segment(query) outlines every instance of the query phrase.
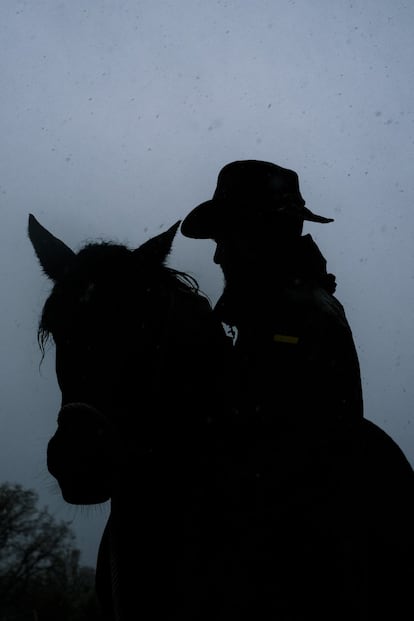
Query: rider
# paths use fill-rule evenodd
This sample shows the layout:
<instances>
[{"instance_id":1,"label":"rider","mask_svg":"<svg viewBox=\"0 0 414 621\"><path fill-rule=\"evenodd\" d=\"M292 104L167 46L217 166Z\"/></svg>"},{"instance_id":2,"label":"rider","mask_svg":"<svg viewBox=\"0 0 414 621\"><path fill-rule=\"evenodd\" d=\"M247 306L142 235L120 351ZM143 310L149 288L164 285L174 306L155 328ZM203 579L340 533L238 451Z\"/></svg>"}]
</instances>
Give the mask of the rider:
<instances>
[{"instance_id":1,"label":"rider","mask_svg":"<svg viewBox=\"0 0 414 621\"><path fill-rule=\"evenodd\" d=\"M213 239L217 244L214 261L221 266L225 281L224 291L215 308L222 321L236 328L237 336L235 347L239 369L239 406L271 419L277 418L280 424L310 427L360 419L363 413L362 393L359 364L352 334L342 305L333 294L336 288L335 277L326 271L326 262L310 234L302 235L303 222L329 223L334 220L313 214L306 206L300 192L297 173L269 162L245 160L228 163L220 172L214 196L191 211L182 222L181 231L187 237Z\"/></svg>"},{"instance_id":2,"label":"rider","mask_svg":"<svg viewBox=\"0 0 414 621\"><path fill-rule=\"evenodd\" d=\"M356 585L347 533L354 532L354 520L347 520L347 476L353 465L352 448L356 436L352 431L363 420L363 410L360 368L352 334L342 305L335 296L335 277L327 272L325 260L311 236L302 234L304 221L328 223L333 220L311 213L301 195L297 173L269 162L247 160L231 162L221 169L213 198L194 208L182 221L181 230L186 237L215 240L214 260L222 269L225 282L224 291L214 309L221 321L235 329L231 383L233 388L234 422L228 437L231 457L226 492L229 522L224 539L231 541L235 583L243 599L242 608L260 619L259 605L267 615L271 609L278 618L347 619L354 618Z\"/></svg>"}]
</instances>

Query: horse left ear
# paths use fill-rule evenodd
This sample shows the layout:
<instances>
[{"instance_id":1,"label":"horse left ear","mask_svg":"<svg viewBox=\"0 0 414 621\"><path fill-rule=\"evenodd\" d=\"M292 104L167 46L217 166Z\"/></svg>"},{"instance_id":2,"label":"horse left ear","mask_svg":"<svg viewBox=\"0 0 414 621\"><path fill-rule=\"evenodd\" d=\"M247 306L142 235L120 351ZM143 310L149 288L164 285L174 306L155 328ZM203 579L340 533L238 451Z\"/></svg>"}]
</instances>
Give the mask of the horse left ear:
<instances>
[{"instance_id":1,"label":"horse left ear","mask_svg":"<svg viewBox=\"0 0 414 621\"><path fill-rule=\"evenodd\" d=\"M28 231L28 235L43 270L48 277L55 282L60 279L74 260L75 254L70 248L60 240L51 234L46 228L42 226L32 214L29 214Z\"/></svg>"},{"instance_id":2,"label":"horse left ear","mask_svg":"<svg viewBox=\"0 0 414 621\"><path fill-rule=\"evenodd\" d=\"M163 264L167 258L171 251L173 241L181 221L180 219L166 231L158 235L151 238L133 251L138 256L141 258L147 258L150 260Z\"/></svg>"}]
</instances>

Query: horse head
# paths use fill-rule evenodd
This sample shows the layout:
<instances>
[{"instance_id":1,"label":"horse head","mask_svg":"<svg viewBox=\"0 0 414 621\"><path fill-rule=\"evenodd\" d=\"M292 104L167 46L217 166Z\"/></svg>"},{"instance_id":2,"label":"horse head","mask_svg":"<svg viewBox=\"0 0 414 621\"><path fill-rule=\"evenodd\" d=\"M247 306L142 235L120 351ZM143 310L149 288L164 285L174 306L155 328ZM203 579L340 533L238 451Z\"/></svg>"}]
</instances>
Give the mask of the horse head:
<instances>
[{"instance_id":1,"label":"horse head","mask_svg":"<svg viewBox=\"0 0 414 621\"><path fill-rule=\"evenodd\" d=\"M78 504L102 503L113 495L115 477L139 460L145 461L155 451L172 453L171 443L178 456L190 434L212 416L203 405L208 395L200 399L201 386L217 365L215 346L223 340L223 332L211 318L209 301L198 290L197 283L187 275L165 266L179 223L134 249L110 242L89 243L76 253L29 215L29 237L44 273L54 285L44 305L39 326L39 338L41 345L51 336L56 347L56 374L62 397L57 430L47 445L47 469L57 479L66 502ZM181 415L175 416L175 406L179 402ZM209 385L209 394L213 394L214 385ZM191 408L184 406L192 398Z\"/></svg>"}]
</instances>

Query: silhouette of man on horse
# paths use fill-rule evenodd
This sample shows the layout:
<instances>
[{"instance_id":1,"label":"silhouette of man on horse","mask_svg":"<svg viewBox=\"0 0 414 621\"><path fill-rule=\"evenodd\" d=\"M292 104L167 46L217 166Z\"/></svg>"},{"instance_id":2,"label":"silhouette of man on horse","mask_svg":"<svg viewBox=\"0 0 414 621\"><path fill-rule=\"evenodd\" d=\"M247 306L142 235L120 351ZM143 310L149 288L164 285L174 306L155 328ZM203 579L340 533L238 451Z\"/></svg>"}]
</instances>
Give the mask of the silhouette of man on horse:
<instances>
[{"instance_id":1,"label":"silhouette of man on horse","mask_svg":"<svg viewBox=\"0 0 414 621\"><path fill-rule=\"evenodd\" d=\"M267 162L243 161L230 163L221 170L213 199L195 208L182 223L183 234L217 241L216 259L225 274L225 290L214 310L188 275L165 264L179 223L133 250L114 243L90 243L76 253L29 215L29 235L38 259L54 286L44 305L39 326L40 344L52 335L56 350L56 376L63 395L57 428L47 447L47 464L68 503L95 503L110 499L111 511L97 558L96 589L105 619L162 618L178 621L314 620L406 619L412 609L413 510L414 471L399 447L386 433L363 416L359 366L351 331L340 303L334 296L335 281L311 236L301 234L304 221L331 222L307 209L301 196L296 173ZM235 344L227 338L222 323L235 327Z\"/></svg>"},{"instance_id":2,"label":"silhouette of man on horse","mask_svg":"<svg viewBox=\"0 0 414 621\"><path fill-rule=\"evenodd\" d=\"M384 610L397 616L409 598L405 581L409 567L403 548L413 551L412 540L396 541L388 530L399 521L406 536L409 529L402 516L412 515L413 487L412 469L393 441L363 417L363 403L359 362L351 330L342 305L335 296L335 276L327 272L325 259L310 234L302 235L304 221L327 224L334 220L315 214L305 206L296 172L267 161L245 160L228 163L220 170L213 198L195 207L182 222L181 231L186 237L216 241L214 260L222 269L226 286L214 310L221 321L235 328L236 337L233 352L233 457L234 471L229 480L239 491L230 490L228 536L240 550L236 571L244 600L244 610L261 619L273 612L280 619L371 619ZM393 496L396 511L385 510L378 497L389 494L393 484L402 490ZM390 464L396 462L399 466L389 476ZM375 460L372 472L367 464L374 455ZM384 463L384 473L377 471L378 463Z\"/></svg>"}]
</instances>

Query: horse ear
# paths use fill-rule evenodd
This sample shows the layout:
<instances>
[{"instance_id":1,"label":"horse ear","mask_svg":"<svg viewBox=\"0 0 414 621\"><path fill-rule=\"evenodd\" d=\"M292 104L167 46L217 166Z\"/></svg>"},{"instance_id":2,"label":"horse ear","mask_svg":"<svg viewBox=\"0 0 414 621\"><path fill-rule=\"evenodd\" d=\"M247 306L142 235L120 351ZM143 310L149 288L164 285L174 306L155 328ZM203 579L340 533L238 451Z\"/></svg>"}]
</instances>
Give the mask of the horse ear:
<instances>
[{"instance_id":1,"label":"horse ear","mask_svg":"<svg viewBox=\"0 0 414 621\"><path fill-rule=\"evenodd\" d=\"M173 241L181 221L180 219L166 231L158 235L153 237L134 250L134 253L141 258L148 258L149 260L163 264L167 258L171 251Z\"/></svg>"},{"instance_id":2,"label":"horse ear","mask_svg":"<svg viewBox=\"0 0 414 621\"><path fill-rule=\"evenodd\" d=\"M42 226L32 214L29 214L28 229L28 235L43 270L46 275L55 282L61 278L74 259L75 253L60 240L51 234L47 229Z\"/></svg>"}]
</instances>

